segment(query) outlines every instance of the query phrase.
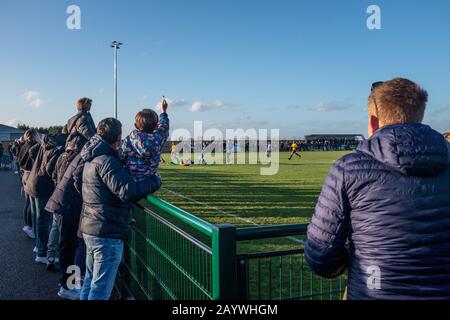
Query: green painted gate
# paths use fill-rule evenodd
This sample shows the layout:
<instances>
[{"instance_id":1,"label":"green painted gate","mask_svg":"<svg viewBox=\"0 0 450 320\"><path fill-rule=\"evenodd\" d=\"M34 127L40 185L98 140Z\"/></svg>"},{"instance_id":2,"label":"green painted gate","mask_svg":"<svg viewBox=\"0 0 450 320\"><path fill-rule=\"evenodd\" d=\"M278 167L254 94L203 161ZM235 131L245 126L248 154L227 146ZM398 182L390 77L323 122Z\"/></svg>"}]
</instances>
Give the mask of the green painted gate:
<instances>
[{"instance_id":1,"label":"green painted gate","mask_svg":"<svg viewBox=\"0 0 450 320\"><path fill-rule=\"evenodd\" d=\"M117 286L123 298L166 300L202 300L235 299L249 300L260 299L270 300L297 299L341 299L345 286L345 277L329 280L315 275L304 261L302 239L305 235L307 225L303 224L264 227L236 228L232 224L213 225L152 195L134 207L134 222L131 234L125 245L123 259L117 278ZM280 241L281 245L273 245L274 239Z\"/></svg>"}]
</instances>

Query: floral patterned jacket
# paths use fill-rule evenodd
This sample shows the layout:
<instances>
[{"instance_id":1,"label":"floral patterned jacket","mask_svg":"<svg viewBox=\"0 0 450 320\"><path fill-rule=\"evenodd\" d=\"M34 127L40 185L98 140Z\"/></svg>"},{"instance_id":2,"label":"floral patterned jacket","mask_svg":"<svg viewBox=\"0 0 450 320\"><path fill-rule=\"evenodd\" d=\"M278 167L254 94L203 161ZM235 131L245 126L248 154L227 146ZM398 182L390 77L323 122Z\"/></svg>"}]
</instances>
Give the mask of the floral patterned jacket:
<instances>
[{"instance_id":1,"label":"floral patterned jacket","mask_svg":"<svg viewBox=\"0 0 450 320\"><path fill-rule=\"evenodd\" d=\"M161 113L158 128L152 133L146 133L138 130L134 130L123 141L120 153L121 160L132 176L137 180L142 180L145 176L157 174L162 147L169 135L169 121L167 113Z\"/></svg>"}]
</instances>

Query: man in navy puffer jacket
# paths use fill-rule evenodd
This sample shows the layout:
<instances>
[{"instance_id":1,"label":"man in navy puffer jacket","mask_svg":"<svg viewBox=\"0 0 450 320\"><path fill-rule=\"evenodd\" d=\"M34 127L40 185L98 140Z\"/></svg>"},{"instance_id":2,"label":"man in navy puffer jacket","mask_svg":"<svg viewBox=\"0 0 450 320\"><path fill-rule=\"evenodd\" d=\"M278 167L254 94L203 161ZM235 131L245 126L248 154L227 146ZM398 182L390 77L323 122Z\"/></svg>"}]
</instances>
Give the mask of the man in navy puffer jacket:
<instances>
[{"instance_id":1,"label":"man in navy puffer jacket","mask_svg":"<svg viewBox=\"0 0 450 320\"><path fill-rule=\"evenodd\" d=\"M334 164L327 178L308 229L308 238L305 248L305 258L313 270L321 276L333 278L348 270L348 299L450 299L450 145L442 135L426 125L421 124L428 96L426 92L409 80L397 78L390 81L376 84L369 98L369 139L361 143L355 152L345 156Z\"/></svg>"}]
</instances>

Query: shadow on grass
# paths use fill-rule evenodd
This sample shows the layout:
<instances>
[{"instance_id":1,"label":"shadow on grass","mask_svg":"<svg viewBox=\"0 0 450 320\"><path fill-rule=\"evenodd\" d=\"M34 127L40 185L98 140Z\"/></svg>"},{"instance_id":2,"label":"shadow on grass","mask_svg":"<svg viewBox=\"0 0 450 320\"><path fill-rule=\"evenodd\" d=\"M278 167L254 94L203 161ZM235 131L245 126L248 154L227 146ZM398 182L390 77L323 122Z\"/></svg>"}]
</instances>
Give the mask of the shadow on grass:
<instances>
[{"instance_id":1,"label":"shadow on grass","mask_svg":"<svg viewBox=\"0 0 450 320\"><path fill-rule=\"evenodd\" d=\"M204 172L200 171L165 169L162 174L165 187L183 196L161 190L156 195L183 209L214 223L223 223L229 220L235 222L234 215L253 221L259 225L291 223L301 223L309 220L313 212L321 187L310 187L303 184L287 184L283 181L274 181L258 177L258 180L254 179L251 174L247 176L243 173L212 171ZM241 220L239 226L252 225Z\"/></svg>"}]
</instances>

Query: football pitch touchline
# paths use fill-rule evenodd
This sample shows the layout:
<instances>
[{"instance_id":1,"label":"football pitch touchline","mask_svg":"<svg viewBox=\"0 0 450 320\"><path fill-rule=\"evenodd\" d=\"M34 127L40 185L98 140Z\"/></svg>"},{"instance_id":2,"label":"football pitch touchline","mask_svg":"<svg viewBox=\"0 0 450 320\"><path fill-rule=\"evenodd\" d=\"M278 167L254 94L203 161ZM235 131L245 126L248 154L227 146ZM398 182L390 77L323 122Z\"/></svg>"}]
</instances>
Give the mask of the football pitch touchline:
<instances>
[{"instance_id":1,"label":"football pitch touchline","mask_svg":"<svg viewBox=\"0 0 450 320\"><path fill-rule=\"evenodd\" d=\"M262 225L258 224L251 220L242 217L236 214L231 214L233 213L226 212L220 209L199 201L169 189L165 187L160 188L179 197L183 198L189 201L200 205L205 207L216 211L220 213L246 222L255 226L260 226ZM285 238L297 243L304 245L304 241L299 239L297 239L294 237L288 236L290 237L285 237Z\"/></svg>"}]
</instances>

